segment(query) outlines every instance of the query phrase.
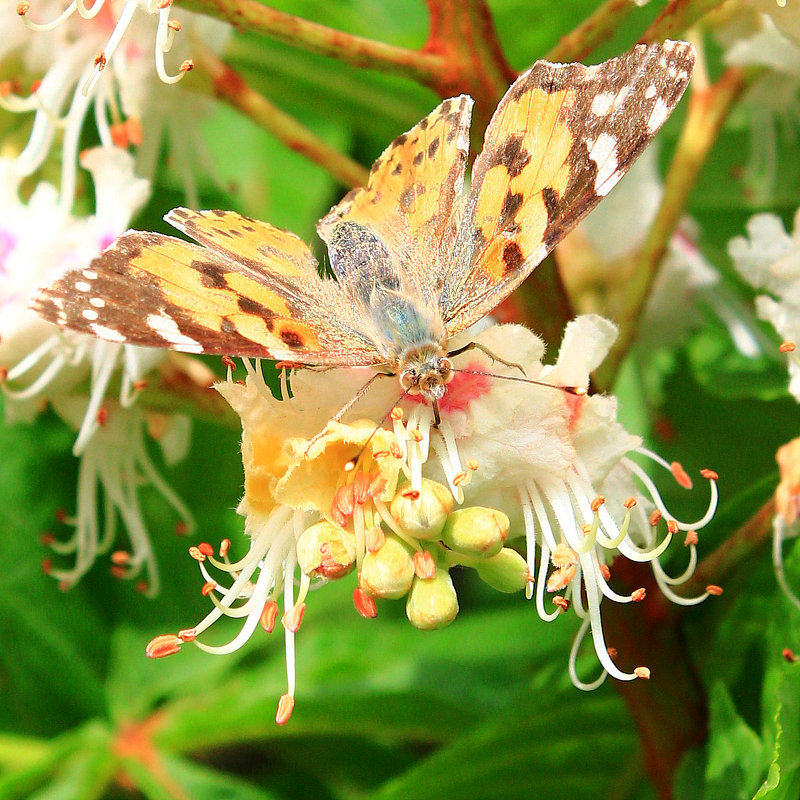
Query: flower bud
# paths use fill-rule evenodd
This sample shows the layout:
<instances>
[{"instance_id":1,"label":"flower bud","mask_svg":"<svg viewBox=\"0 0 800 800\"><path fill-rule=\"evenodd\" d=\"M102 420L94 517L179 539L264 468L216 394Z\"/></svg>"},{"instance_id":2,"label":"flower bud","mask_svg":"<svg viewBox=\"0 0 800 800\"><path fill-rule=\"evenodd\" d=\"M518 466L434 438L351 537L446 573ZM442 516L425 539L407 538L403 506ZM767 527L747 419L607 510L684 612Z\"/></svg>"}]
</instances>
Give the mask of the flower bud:
<instances>
[{"instance_id":1,"label":"flower bud","mask_svg":"<svg viewBox=\"0 0 800 800\"><path fill-rule=\"evenodd\" d=\"M423 479L421 489L418 496L412 494L408 485L399 490L392 501L390 509L392 515L404 533L421 540L438 540L454 502L451 490L440 483L427 479Z\"/></svg>"},{"instance_id":2,"label":"flower bud","mask_svg":"<svg viewBox=\"0 0 800 800\"><path fill-rule=\"evenodd\" d=\"M500 552L507 538L510 523L508 517L502 512L494 509L479 507L471 507L457 510L448 516L447 521L442 532L442 541L453 550L469 555L487 558L494 556Z\"/></svg>"},{"instance_id":3,"label":"flower bud","mask_svg":"<svg viewBox=\"0 0 800 800\"><path fill-rule=\"evenodd\" d=\"M302 571L310 577L337 579L352 571L355 565L356 556L355 539L353 534L327 521L322 521L306 529L299 537L297 543L297 553L298 563Z\"/></svg>"},{"instance_id":4,"label":"flower bud","mask_svg":"<svg viewBox=\"0 0 800 800\"><path fill-rule=\"evenodd\" d=\"M365 554L361 568L360 583L361 587L376 597L390 599L397 599L406 595L411 587L414 576L414 562L406 545L395 535L387 534L384 543L379 549Z\"/></svg>"},{"instance_id":5,"label":"flower bud","mask_svg":"<svg viewBox=\"0 0 800 800\"><path fill-rule=\"evenodd\" d=\"M415 578L406 605L406 611L409 621L417 628L423 630L433 630L443 628L450 624L455 618L459 609L457 597L450 575L446 569L439 567L433 577L428 579Z\"/></svg>"},{"instance_id":6,"label":"flower bud","mask_svg":"<svg viewBox=\"0 0 800 800\"><path fill-rule=\"evenodd\" d=\"M478 563L475 567L479 577L493 588L501 592L509 593L519 591L525 588L529 580L529 571L525 559L516 551L510 548L502 548L499 553Z\"/></svg>"}]
</instances>

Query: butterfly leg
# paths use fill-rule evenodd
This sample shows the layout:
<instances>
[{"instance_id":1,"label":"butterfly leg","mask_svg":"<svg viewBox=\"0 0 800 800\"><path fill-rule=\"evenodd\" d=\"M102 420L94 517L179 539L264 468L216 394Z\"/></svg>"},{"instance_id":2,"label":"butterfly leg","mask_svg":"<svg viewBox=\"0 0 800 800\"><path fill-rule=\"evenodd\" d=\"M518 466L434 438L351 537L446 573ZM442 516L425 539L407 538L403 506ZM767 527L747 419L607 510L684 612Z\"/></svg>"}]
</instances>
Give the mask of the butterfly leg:
<instances>
[{"instance_id":1,"label":"butterfly leg","mask_svg":"<svg viewBox=\"0 0 800 800\"><path fill-rule=\"evenodd\" d=\"M452 357L463 353L473 349L479 350L489 357L493 362L497 361L506 366L513 368L519 369L522 374L526 375L524 368L518 363L508 361L498 356L484 346L477 342L473 341L455 350L448 352L448 357Z\"/></svg>"}]
</instances>

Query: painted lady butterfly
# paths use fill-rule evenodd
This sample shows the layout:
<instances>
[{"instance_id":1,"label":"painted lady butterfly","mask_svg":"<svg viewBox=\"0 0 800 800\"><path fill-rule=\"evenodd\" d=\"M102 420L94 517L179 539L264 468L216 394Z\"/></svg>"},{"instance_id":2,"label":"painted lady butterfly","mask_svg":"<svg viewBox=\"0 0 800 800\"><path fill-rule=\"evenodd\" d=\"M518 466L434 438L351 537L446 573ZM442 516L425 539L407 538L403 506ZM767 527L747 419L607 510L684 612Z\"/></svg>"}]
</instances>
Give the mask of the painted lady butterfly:
<instances>
[{"instance_id":1,"label":"painted lady butterfly","mask_svg":"<svg viewBox=\"0 0 800 800\"><path fill-rule=\"evenodd\" d=\"M482 317L518 286L551 249L613 188L674 109L689 80L696 55L690 43L666 41L662 44L638 45L626 54L593 67L538 61L509 88L488 125L483 150L474 163L470 191L463 193L472 99L465 95L448 99L406 133L396 138L373 165L367 187L353 190L318 223L318 232L327 245L335 279L323 278L307 245L291 233L229 211L170 210L165 219L199 244L154 233L128 231L85 269L71 272L38 294L33 305L46 320L111 341L186 351L287 360L310 365L373 365L398 375L404 390L424 395L436 407L452 374L447 340Z\"/></svg>"}]
</instances>

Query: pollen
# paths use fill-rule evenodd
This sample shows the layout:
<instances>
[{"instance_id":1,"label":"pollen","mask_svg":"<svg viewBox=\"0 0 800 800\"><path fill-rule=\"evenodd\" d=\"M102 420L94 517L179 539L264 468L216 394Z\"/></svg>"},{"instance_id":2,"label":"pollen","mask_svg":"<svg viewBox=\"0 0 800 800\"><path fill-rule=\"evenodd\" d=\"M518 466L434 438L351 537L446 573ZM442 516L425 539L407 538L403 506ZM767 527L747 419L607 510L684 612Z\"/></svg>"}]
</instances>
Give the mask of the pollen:
<instances>
[{"instance_id":1,"label":"pollen","mask_svg":"<svg viewBox=\"0 0 800 800\"><path fill-rule=\"evenodd\" d=\"M277 620L278 610L278 605L273 599L265 603L260 616L260 624L263 630L267 633L271 633L274 629Z\"/></svg>"},{"instance_id":2,"label":"pollen","mask_svg":"<svg viewBox=\"0 0 800 800\"><path fill-rule=\"evenodd\" d=\"M591 509L595 514L604 503L605 505L605 497L601 496L596 496L591 503Z\"/></svg>"},{"instance_id":3,"label":"pollen","mask_svg":"<svg viewBox=\"0 0 800 800\"><path fill-rule=\"evenodd\" d=\"M716 596L720 596L723 592L722 587L713 584L706 587L706 591L709 595Z\"/></svg>"},{"instance_id":4,"label":"pollen","mask_svg":"<svg viewBox=\"0 0 800 800\"><path fill-rule=\"evenodd\" d=\"M353 592L353 600L355 608L362 617L369 619L377 617L377 607L374 598L364 591L361 587L357 587Z\"/></svg>"},{"instance_id":5,"label":"pollen","mask_svg":"<svg viewBox=\"0 0 800 800\"><path fill-rule=\"evenodd\" d=\"M688 490L692 488L693 484L691 479L688 474L680 463L676 461L672 461L670 468L675 479L679 485Z\"/></svg>"},{"instance_id":6,"label":"pollen","mask_svg":"<svg viewBox=\"0 0 800 800\"><path fill-rule=\"evenodd\" d=\"M698 544L698 536L697 532L693 530L689 530L686 535L684 542L684 546L690 546Z\"/></svg>"},{"instance_id":7,"label":"pollen","mask_svg":"<svg viewBox=\"0 0 800 800\"><path fill-rule=\"evenodd\" d=\"M781 343L778 350L782 353L790 353L796 351L796 343L788 340Z\"/></svg>"},{"instance_id":8,"label":"pollen","mask_svg":"<svg viewBox=\"0 0 800 800\"><path fill-rule=\"evenodd\" d=\"M280 699L276 716L276 722L279 726L285 724L290 718L292 714L294 706L294 697L290 694L286 693Z\"/></svg>"},{"instance_id":9,"label":"pollen","mask_svg":"<svg viewBox=\"0 0 800 800\"><path fill-rule=\"evenodd\" d=\"M710 469L702 469L701 472L702 477L712 481L717 481L719 477L716 472Z\"/></svg>"},{"instance_id":10,"label":"pollen","mask_svg":"<svg viewBox=\"0 0 800 800\"><path fill-rule=\"evenodd\" d=\"M650 514L649 521L650 526L655 527L659 524L662 518L662 514L660 510L655 510Z\"/></svg>"},{"instance_id":11,"label":"pollen","mask_svg":"<svg viewBox=\"0 0 800 800\"><path fill-rule=\"evenodd\" d=\"M649 668L644 666L638 666L633 671L637 678L649 680L651 676L651 672Z\"/></svg>"},{"instance_id":12,"label":"pollen","mask_svg":"<svg viewBox=\"0 0 800 800\"><path fill-rule=\"evenodd\" d=\"M149 642L146 648L146 656L149 658L162 658L179 652L183 643L181 639L175 634L165 634L156 637Z\"/></svg>"},{"instance_id":13,"label":"pollen","mask_svg":"<svg viewBox=\"0 0 800 800\"><path fill-rule=\"evenodd\" d=\"M646 596L646 590L644 587L640 587L632 592L631 599L635 602L640 602L644 600Z\"/></svg>"}]
</instances>

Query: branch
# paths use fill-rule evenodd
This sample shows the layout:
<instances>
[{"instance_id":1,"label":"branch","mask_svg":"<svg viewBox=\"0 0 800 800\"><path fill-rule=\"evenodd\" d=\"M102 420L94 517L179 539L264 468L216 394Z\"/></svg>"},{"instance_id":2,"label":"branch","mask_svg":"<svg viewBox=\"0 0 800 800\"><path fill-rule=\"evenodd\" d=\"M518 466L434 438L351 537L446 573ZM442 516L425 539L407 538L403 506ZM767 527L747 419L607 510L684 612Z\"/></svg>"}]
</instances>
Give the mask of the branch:
<instances>
[{"instance_id":1,"label":"branch","mask_svg":"<svg viewBox=\"0 0 800 800\"><path fill-rule=\"evenodd\" d=\"M629 0L607 0L572 31L561 38L558 44L545 55L546 59L557 62L579 61L584 58L603 42L615 34L618 27L635 8L634 3Z\"/></svg>"},{"instance_id":2,"label":"branch","mask_svg":"<svg viewBox=\"0 0 800 800\"><path fill-rule=\"evenodd\" d=\"M211 77L215 95L242 112L271 133L290 149L301 154L324 168L343 185L350 187L367 185L368 172L365 168L328 144L290 115L272 104L269 100L249 86L240 75L222 61L209 49L197 44L195 63Z\"/></svg>"},{"instance_id":3,"label":"branch","mask_svg":"<svg viewBox=\"0 0 800 800\"><path fill-rule=\"evenodd\" d=\"M670 239L686 205L687 199L721 127L733 105L749 82L738 68L729 68L715 84L708 88L695 92L690 98L687 118L665 181L662 202L652 226L636 258L636 267L626 287L621 310L616 318L620 328L620 335L614 347L596 375L596 385L603 391L611 387L622 360L635 339L642 312Z\"/></svg>"},{"instance_id":4,"label":"branch","mask_svg":"<svg viewBox=\"0 0 800 800\"><path fill-rule=\"evenodd\" d=\"M404 76L427 85L436 81L446 66L443 58L432 53L404 48L350 34L270 8L255 0L180 0L183 7L226 21L239 29L263 34L301 49L331 57L348 64Z\"/></svg>"},{"instance_id":5,"label":"branch","mask_svg":"<svg viewBox=\"0 0 800 800\"><path fill-rule=\"evenodd\" d=\"M689 28L702 17L723 4L726 0L672 0L641 37L640 41L648 43L678 36Z\"/></svg>"}]
</instances>

